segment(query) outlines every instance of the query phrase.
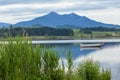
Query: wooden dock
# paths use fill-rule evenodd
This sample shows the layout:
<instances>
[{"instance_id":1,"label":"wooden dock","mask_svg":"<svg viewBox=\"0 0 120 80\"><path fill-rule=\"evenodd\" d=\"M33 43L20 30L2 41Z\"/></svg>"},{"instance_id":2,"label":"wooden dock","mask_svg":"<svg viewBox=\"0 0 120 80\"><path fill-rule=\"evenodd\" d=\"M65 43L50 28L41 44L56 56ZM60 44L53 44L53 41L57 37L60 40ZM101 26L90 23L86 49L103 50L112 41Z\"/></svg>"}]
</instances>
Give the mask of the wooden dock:
<instances>
[{"instance_id":1,"label":"wooden dock","mask_svg":"<svg viewBox=\"0 0 120 80\"><path fill-rule=\"evenodd\" d=\"M80 45L80 49L98 49L102 48L103 44L101 43L83 43L85 44L81 43Z\"/></svg>"}]
</instances>

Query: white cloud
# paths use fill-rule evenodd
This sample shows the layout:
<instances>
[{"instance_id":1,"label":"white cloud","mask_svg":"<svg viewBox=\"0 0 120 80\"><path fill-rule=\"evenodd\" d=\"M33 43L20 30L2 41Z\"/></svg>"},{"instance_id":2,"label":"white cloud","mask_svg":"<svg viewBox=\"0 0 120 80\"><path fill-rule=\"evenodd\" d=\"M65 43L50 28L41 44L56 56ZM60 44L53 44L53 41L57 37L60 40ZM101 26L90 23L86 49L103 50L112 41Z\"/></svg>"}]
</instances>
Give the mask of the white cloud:
<instances>
[{"instance_id":1,"label":"white cloud","mask_svg":"<svg viewBox=\"0 0 120 80\"><path fill-rule=\"evenodd\" d=\"M47 0L45 1L41 0L37 0L33 1L34 0L27 1L29 0L24 0L23 3L20 0L16 1L17 0L6 1L0 0L1 4L3 5L0 5L0 15L3 15L1 16L0 17L0 22L4 22L15 23L19 21L27 20L34 19L32 18L38 17L44 14L51 12L51 11L55 11L61 13L67 13L74 12L80 14L78 15L83 15L91 18L96 20L108 23L120 24L120 18L119 20L120 12L120 7L119 5L120 1L118 0L98 0L90 0L92 1L84 0L58 0L51 0L51 2ZM1 3L7 3L4 5ZM28 3L28 4L25 3L29 2Z\"/></svg>"},{"instance_id":2,"label":"white cloud","mask_svg":"<svg viewBox=\"0 0 120 80\"><path fill-rule=\"evenodd\" d=\"M120 17L119 19L120 13L120 8L111 8L107 9L98 10L90 11L92 10L84 11L79 11L76 13L87 16L92 19L95 20L102 22L104 22L110 24L120 24Z\"/></svg>"}]
</instances>

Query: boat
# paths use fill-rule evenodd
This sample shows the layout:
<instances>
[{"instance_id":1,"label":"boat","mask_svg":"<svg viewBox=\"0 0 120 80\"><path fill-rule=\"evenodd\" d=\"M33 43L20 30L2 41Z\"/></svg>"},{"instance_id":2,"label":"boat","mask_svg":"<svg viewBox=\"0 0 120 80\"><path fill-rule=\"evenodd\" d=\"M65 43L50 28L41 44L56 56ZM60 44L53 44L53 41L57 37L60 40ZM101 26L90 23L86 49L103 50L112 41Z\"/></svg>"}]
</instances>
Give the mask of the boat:
<instances>
[{"instance_id":1,"label":"boat","mask_svg":"<svg viewBox=\"0 0 120 80\"><path fill-rule=\"evenodd\" d=\"M83 48L86 49L100 49L102 47L102 43L82 43L81 45L80 43L80 48L83 49Z\"/></svg>"}]
</instances>

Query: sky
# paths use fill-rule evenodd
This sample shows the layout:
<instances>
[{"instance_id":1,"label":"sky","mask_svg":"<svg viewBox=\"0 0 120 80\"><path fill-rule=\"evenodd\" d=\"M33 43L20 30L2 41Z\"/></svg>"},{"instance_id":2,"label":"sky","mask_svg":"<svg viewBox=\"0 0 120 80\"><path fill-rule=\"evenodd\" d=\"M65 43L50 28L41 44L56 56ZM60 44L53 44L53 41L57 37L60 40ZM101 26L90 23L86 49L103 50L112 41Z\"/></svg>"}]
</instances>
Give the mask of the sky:
<instances>
[{"instance_id":1,"label":"sky","mask_svg":"<svg viewBox=\"0 0 120 80\"><path fill-rule=\"evenodd\" d=\"M42 16L49 13L54 11L60 14L64 14L75 13L81 16L85 16L97 21L112 24L119 24L120 26L120 0L0 0L0 22L5 22L14 24L18 22L23 21L30 20L40 16Z\"/></svg>"}]
</instances>

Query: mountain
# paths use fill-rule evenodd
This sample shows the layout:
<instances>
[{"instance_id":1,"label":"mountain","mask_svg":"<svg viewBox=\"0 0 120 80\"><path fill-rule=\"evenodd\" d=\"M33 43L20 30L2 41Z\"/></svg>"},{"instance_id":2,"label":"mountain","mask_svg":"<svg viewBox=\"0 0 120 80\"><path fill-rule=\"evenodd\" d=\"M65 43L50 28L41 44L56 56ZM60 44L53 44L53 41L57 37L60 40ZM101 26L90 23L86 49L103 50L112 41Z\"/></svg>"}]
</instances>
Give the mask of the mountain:
<instances>
[{"instance_id":1,"label":"mountain","mask_svg":"<svg viewBox=\"0 0 120 80\"><path fill-rule=\"evenodd\" d=\"M67 27L74 28L75 25L76 28L80 28L83 27L81 28L86 27L96 27L100 26L105 27L111 27L109 28L113 27L117 27L117 25L110 24L106 24L101 22L96 21L86 17L87 16L80 16L74 13L69 14L65 14L61 15L55 12L52 12L48 14L40 17L38 17L34 19L29 21L25 21L19 22L13 25L17 27L19 26L20 27L28 27L37 25L38 26L43 26L56 27L60 27L58 28L62 27L62 28L66 27L67 24Z\"/></svg>"},{"instance_id":2,"label":"mountain","mask_svg":"<svg viewBox=\"0 0 120 80\"><path fill-rule=\"evenodd\" d=\"M0 22L0 28L5 27L7 27L11 25L12 24Z\"/></svg>"}]
</instances>

